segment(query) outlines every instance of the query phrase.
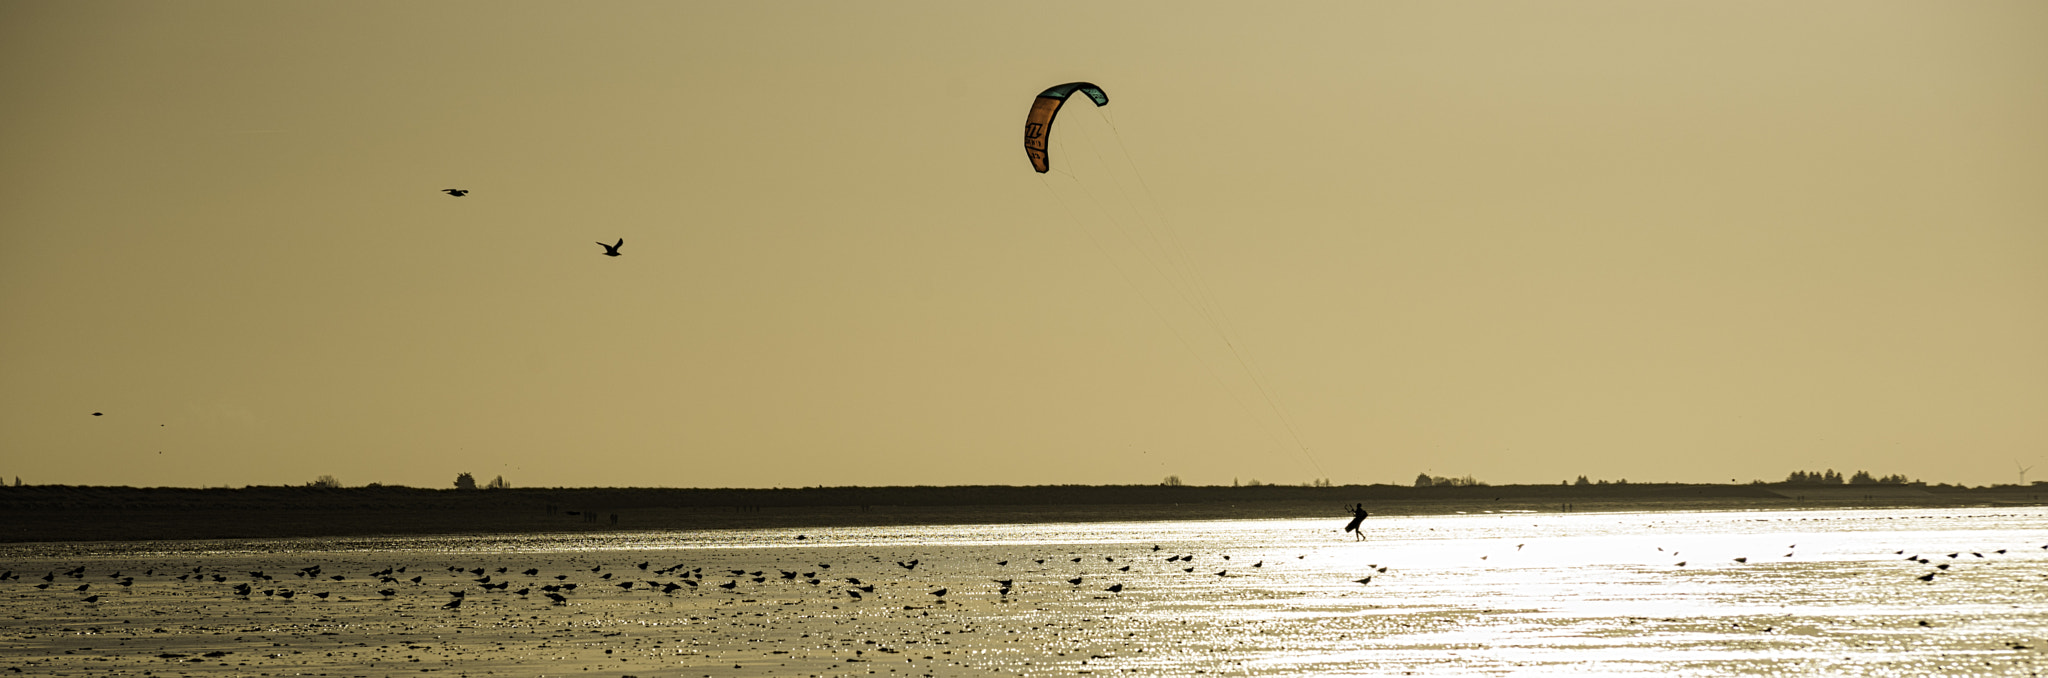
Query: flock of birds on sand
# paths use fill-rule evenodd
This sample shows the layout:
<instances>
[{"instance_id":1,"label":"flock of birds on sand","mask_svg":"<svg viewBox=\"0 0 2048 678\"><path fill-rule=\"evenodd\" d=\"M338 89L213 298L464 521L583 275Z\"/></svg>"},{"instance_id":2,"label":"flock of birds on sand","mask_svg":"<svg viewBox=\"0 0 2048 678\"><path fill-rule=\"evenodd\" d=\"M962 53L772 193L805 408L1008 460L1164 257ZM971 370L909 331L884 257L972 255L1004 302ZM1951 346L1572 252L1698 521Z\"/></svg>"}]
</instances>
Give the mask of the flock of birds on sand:
<instances>
[{"instance_id":1,"label":"flock of birds on sand","mask_svg":"<svg viewBox=\"0 0 2048 678\"><path fill-rule=\"evenodd\" d=\"M446 566L443 571L430 574L399 565L356 576L356 582L375 581L377 597L391 601L403 592L431 588L449 596L438 607L459 610L473 593L545 598L553 605L568 605L574 596L586 596L596 592L672 594L714 590L748 594L763 585L802 584L855 603L877 594L875 577L834 576L831 562L795 569L717 569L710 571L680 563L658 568L650 560L608 570L603 564L545 573L539 568ZM1153 545L1149 557L1083 556L1063 557L1073 569L1045 577L1049 560L1062 567L1057 558L1035 558L1018 570L1042 576L1039 583L1074 591L1088 590L1117 595L1130 589L1116 578L1153 559L1184 575L1231 577L1268 567L1265 559L1246 564L1226 554L1211 557L1210 565L1198 566L1194 554L1157 555L1164 547ZM327 571L323 565L315 564L290 572L288 581L262 570L208 572L202 567L172 570L145 569L140 575L196 585L230 584L224 589L240 599L263 598L289 601L303 597L326 601L352 577ZM88 579L87 567L80 566L46 572L32 588L86 594L77 601L97 604L106 593L131 589L137 577L117 570ZM1956 562L2006 554L2007 548L1990 551L1959 551L1932 558L1911 554L1906 560L1936 567L1915 579L1932 583L1939 575L1951 573ZM1020 578L1014 575L989 580L999 602L1009 602ZM1363 577L1349 582L1367 586L1390 567L1368 563ZM924 591L931 602L944 603L955 591L942 587ZM914 559L893 561L906 576L916 573L923 561ZM21 580L21 575L11 570L0 572L0 582ZM1012 568L1010 559L992 562L996 573ZM1095 573L1079 572L1094 558L1101 558ZM1747 564L1749 557L1734 557L1734 563ZM1656 550L1678 558L1679 551ZM1791 559L1796 543L1782 557ZM1683 569L1688 563L1681 559L1673 564Z\"/></svg>"},{"instance_id":2,"label":"flock of birds on sand","mask_svg":"<svg viewBox=\"0 0 2048 678\"><path fill-rule=\"evenodd\" d=\"M600 242L595 243L605 248L604 256L615 257L622 256L619 250L624 244L623 237L613 244L608 244ZM471 191L468 189L448 188L440 191L450 196L459 198L468 195Z\"/></svg>"},{"instance_id":3,"label":"flock of birds on sand","mask_svg":"<svg viewBox=\"0 0 2048 678\"><path fill-rule=\"evenodd\" d=\"M818 588L823 592L855 603L877 595L878 585L899 587L907 582L876 582L874 577L833 576L831 562L792 570L707 569L680 563L658 568L649 560L609 570L603 564L547 573L538 568L448 566L433 572L397 565L353 576L331 572L319 563L282 575L259 570L208 571L203 567L144 570L141 575L193 585L225 585L224 590L241 599L262 598L289 601L305 598L327 601L339 590L373 580L377 597L390 601L409 591L436 590L448 596L438 607L459 610L472 595L502 594L522 598L541 597L556 605L569 605L573 597L598 593L647 593L663 595L712 590L749 594L763 585L799 584ZM1043 583L1073 591L1099 591L1113 595L1124 593L1130 586L1114 579L1144 560L1111 556L1075 556L1063 558L1068 565L1080 565L1099 557L1103 566L1095 573L1071 571L1051 576ZM47 572L32 589L88 593L79 602L98 603L104 591L132 588L137 576L117 570L89 579L85 565ZM1185 575L1228 577L1268 567L1265 560L1238 565L1234 575L1231 555L1216 556L1208 567L1198 566L1196 554L1172 554L1158 560ZM1019 575L988 580L1000 602L1008 602L1018 586ZM928 601L944 604L954 591L947 587L922 587ZM1055 558L1035 558L1018 571L1041 574ZM913 559L893 561L907 576L917 571L924 561ZM1368 564L1369 575L1353 582L1366 585L1390 568ZM0 573L0 582L22 578L10 569ZM1009 570L1012 560L997 560L993 571ZM80 583L58 583L64 577ZM1163 547L1151 546L1154 557Z\"/></svg>"}]
</instances>

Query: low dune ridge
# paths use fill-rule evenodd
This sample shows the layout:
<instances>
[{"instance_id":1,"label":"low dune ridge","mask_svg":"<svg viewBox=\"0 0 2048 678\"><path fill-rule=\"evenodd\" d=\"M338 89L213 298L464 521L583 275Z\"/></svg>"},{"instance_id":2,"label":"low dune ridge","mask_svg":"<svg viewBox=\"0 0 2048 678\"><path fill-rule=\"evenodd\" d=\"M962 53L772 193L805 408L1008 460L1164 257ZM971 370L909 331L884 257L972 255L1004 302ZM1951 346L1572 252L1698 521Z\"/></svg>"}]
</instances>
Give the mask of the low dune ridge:
<instances>
[{"instance_id":1,"label":"low dune ridge","mask_svg":"<svg viewBox=\"0 0 2048 678\"><path fill-rule=\"evenodd\" d=\"M2041 495L2032 487L1934 488L1917 485L1883 486L1612 484L1431 487L1372 485L1326 487L1280 486L994 486L790 488L780 489L603 488L428 489L391 486L353 487L142 488L77 486L0 487L0 542L93 541L592 531L1118 521L1141 520L1347 517L1352 503L1362 503L1377 516L1497 512L1555 512L1953 506L2039 503Z\"/></svg>"}]
</instances>

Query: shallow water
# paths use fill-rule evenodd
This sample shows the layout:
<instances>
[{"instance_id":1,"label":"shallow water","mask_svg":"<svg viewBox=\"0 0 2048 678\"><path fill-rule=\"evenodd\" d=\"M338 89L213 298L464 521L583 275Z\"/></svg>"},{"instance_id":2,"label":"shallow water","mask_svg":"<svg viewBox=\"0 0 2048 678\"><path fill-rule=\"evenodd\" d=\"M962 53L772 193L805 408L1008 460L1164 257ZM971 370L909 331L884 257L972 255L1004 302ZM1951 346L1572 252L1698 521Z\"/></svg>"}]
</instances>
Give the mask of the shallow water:
<instances>
[{"instance_id":1,"label":"shallow water","mask_svg":"<svg viewBox=\"0 0 2048 678\"><path fill-rule=\"evenodd\" d=\"M620 675L651 676L756 675L1533 675L1566 674L2034 675L2048 645L2048 509L2032 508L1600 514L1498 514L1370 518L1364 543L1337 531L1344 519L966 526L506 536L17 545L0 548L0 567L24 576L0 583L0 670L32 675ZM579 583L556 605L535 587ZM687 580L699 583L665 593L647 586ZM486 574L512 590L488 590L476 581ZM855 600L849 577L875 588ZM392 583L370 573L402 565ZM319 577L294 575L318 564ZM229 587L252 582L247 597Z\"/></svg>"}]
</instances>

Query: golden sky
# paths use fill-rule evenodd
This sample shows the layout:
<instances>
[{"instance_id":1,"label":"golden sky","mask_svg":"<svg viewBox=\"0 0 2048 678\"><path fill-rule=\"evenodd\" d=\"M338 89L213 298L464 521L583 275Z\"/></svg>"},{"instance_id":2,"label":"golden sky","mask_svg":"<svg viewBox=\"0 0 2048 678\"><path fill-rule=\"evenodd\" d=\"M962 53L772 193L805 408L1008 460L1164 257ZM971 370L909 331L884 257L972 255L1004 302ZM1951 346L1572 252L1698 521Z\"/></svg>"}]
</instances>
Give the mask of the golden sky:
<instances>
[{"instance_id":1,"label":"golden sky","mask_svg":"<svg viewBox=\"0 0 2048 678\"><path fill-rule=\"evenodd\" d=\"M1725 483L1828 468L1976 484L2013 482L2048 449L2048 3L2032 2L825 2L9 2L0 7L0 476L38 483L215 486L312 481L446 486L459 471L523 486L753 486L1191 482L1408 483L1420 472L1521 484L1576 478ZM1069 101L1053 131L1052 174L1034 174L1021 147L1022 120L1038 90L1080 79L1102 85L1112 104Z\"/></svg>"}]
</instances>

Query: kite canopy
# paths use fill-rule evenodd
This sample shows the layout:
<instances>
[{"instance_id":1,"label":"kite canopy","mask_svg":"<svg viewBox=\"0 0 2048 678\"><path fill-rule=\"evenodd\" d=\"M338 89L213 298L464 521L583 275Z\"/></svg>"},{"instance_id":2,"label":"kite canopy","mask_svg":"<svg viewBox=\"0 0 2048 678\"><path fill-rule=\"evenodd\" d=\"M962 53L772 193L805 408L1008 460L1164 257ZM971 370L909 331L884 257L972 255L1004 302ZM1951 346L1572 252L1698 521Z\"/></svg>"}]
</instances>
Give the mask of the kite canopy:
<instances>
[{"instance_id":1,"label":"kite canopy","mask_svg":"<svg viewBox=\"0 0 2048 678\"><path fill-rule=\"evenodd\" d=\"M1077 91L1087 95L1097 106L1106 106L1109 98L1100 87L1088 82L1074 82L1051 87L1038 94L1034 101L1027 118L1024 143L1027 155L1038 173L1046 173L1049 169L1047 143L1054 118L1066 99Z\"/></svg>"}]
</instances>

